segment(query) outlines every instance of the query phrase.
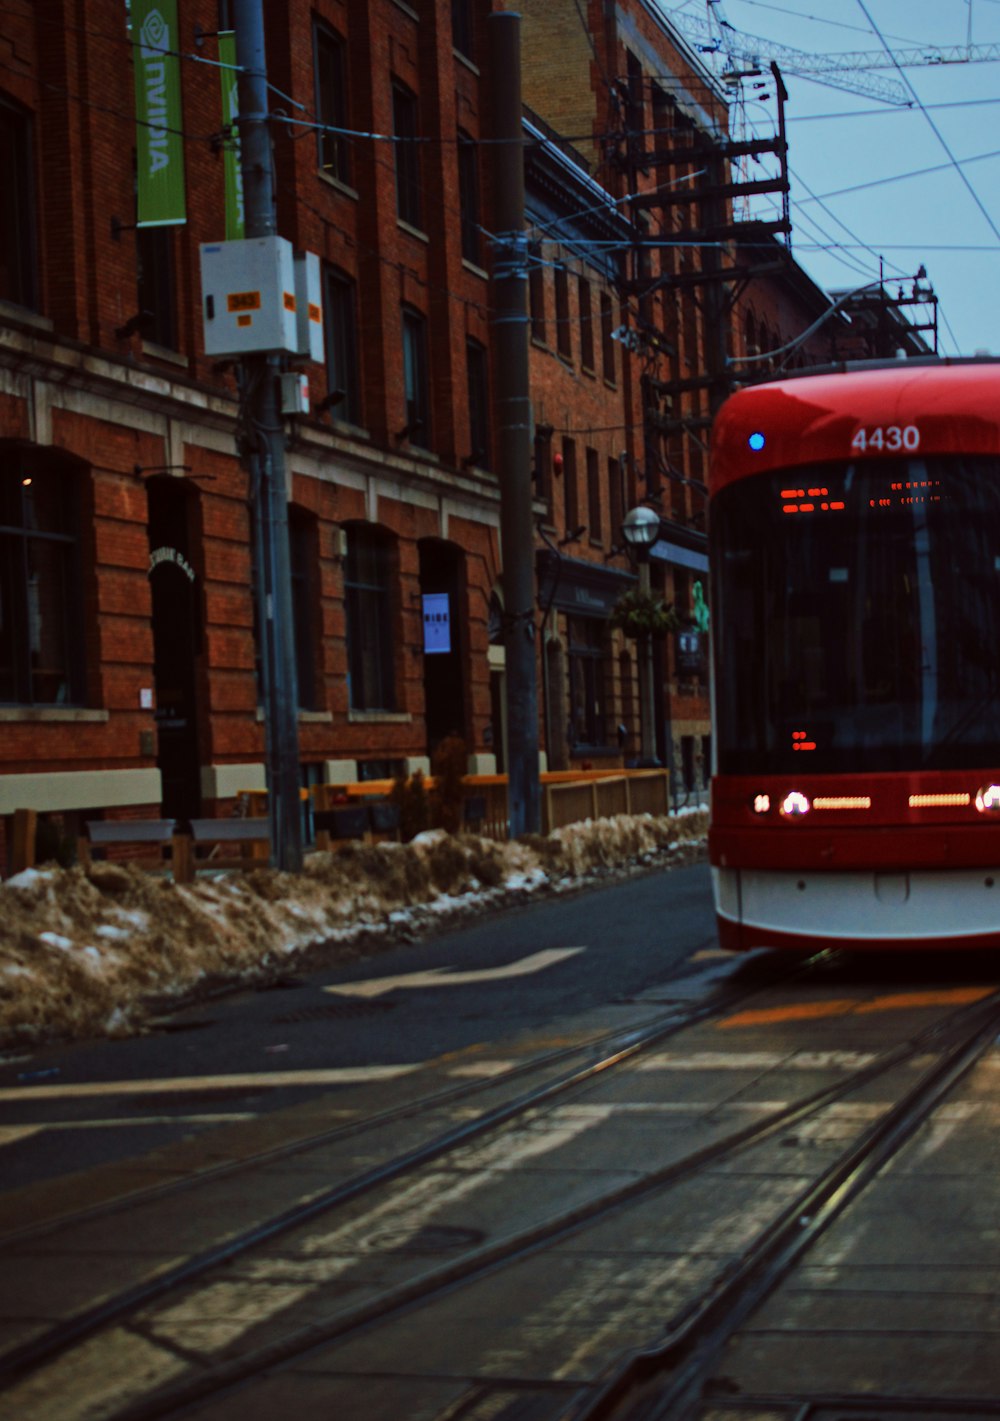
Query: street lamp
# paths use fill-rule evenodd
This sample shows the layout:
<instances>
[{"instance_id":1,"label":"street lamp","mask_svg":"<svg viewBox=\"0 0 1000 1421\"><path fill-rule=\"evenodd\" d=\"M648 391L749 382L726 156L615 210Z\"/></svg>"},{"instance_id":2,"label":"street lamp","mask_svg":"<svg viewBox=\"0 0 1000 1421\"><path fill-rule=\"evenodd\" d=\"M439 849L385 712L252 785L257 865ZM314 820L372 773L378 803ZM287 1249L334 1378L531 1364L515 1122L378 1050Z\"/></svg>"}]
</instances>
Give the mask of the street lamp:
<instances>
[{"instance_id":1,"label":"street lamp","mask_svg":"<svg viewBox=\"0 0 1000 1421\"><path fill-rule=\"evenodd\" d=\"M630 510L623 520L622 533L637 563L640 593L648 597L651 591L649 562L651 549L659 537L660 519L656 511L646 506L640 505ZM654 740L655 714L654 682L652 658L652 637L647 631L641 638L642 646L639 666L640 680L641 766L657 765Z\"/></svg>"}]
</instances>

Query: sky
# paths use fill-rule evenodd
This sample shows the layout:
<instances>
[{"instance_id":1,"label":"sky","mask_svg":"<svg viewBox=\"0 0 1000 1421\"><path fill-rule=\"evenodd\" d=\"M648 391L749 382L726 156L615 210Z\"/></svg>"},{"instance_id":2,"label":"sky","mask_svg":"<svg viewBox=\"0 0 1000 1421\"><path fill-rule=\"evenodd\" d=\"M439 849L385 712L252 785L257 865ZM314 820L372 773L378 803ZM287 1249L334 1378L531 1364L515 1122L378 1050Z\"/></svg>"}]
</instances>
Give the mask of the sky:
<instances>
[{"instance_id":1,"label":"sky","mask_svg":"<svg viewBox=\"0 0 1000 1421\"><path fill-rule=\"evenodd\" d=\"M1000 61L893 68L887 54L927 46L994 45L1000 54L1000 0L660 0L662 10L682 27L686 19L710 23L742 51L753 51L753 37L816 55L859 53L888 61L888 68L847 67L838 77L847 84L896 83L907 104L898 104L798 77L780 64L789 97L786 107L791 185L792 252L800 264L824 290L857 289L884 273L891 290L900 282L908 294L921 264L939 300L939 349L943 355L969 355L984 351L1000 353ZM734 133L745 123L746 136L772 135L777 121L773 84L755 91L753 79L742 81L742 101L731 110ZM704 58L717 73L728 67L722 52ZM774 217L761 198L753 216ZM922 320L919 308L906 314Z\"/></svg>"}]
</instances>

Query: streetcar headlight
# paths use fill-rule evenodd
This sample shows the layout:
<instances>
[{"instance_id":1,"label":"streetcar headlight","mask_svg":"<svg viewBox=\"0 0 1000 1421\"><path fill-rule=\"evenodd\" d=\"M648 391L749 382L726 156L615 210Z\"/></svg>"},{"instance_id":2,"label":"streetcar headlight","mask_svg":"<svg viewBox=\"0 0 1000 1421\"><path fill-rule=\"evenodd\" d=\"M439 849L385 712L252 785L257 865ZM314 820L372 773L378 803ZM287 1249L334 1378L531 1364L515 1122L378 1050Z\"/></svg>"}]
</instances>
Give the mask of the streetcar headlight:
<instances>
[{"instance_id":1,"label":"streetcar headlight","mask_svg":"<svg viewBox=\"0 0 1000 1421\"><path fill-rule=\"evenodd\" d=\"M769 813L771 808L771 800L769 795L765 793L757 793L752 800L752 809L755 814L761 815Z\"/></svg>"},{"instance_id":2,"label":"streetcar headlight","mask_svg":"<svg viewBox=\"0 0 1000 1421\"><path fill-rule=\"evenodd\" d=\"M979 790L975 801L977 810L984 813L990 812L995 813L1000 813L1000 785L993 784Z\"/></svg>"},{"instance_id":3,"label":"streetcar headlight","mask_svg":"<svg viewBox=\"0 0 1000 1421\"><path fill-rule=\"evenodd\" d=\"M805 815L810 809L810 801L805 795L797 791L792 791L785 796L781 803L781 814L787 817L793 817Z\"/></svg>"}]
</instances>

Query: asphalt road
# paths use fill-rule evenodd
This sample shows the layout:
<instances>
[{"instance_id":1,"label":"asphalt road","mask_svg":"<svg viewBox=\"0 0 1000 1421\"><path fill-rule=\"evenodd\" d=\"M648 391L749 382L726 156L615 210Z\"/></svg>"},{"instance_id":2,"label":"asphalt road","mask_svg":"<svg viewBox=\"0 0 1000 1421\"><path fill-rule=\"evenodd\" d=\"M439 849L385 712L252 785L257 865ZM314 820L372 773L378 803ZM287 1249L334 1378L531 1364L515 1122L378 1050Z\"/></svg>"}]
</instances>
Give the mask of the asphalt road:
<instances>
[{"instance_id":1,"label":"asphalt road","mask_svg":"<svg viewBox=\"0 0 1000 1421\"><path fill-rule=\"evenodd\" d=\"M30 1056L0 1063L0 1177L4 1189L126 1157L213 1126L295 1104L313 1093L337 1091L477 1045L554 1027L610 1002L626 1002L713 960L716 943L707 864L642 876L492 914L463 928L286 979L268 990L243 990L183 1009L147 1035L123 1041L53 1044Z\"/></svg>"}]
</instances>

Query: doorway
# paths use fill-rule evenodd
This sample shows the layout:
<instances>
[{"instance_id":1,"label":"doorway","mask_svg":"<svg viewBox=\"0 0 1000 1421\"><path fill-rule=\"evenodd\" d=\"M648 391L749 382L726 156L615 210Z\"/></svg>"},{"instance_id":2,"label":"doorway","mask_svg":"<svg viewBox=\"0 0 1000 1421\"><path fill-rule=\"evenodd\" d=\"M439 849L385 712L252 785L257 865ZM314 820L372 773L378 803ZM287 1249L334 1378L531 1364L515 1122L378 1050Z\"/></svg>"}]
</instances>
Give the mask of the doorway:
<instances>
[{"instance_id":1,"label":"doorway","mask_svg":"<svg viewBox=\"0 0 1000 1421\"><path fill-rule=\"evenodd\" d=\"M197 682L197 660L202 648L201 592L192 557L198 511L197 495L178 478L152 478L147 485L150 559L149 574L152 603L157 761L162 783L162 812L164 817L185 820L201 814L201 796Z\"/></svg>"},{"instance_id":2,"label":"doorway","mask_svg":"<svg viewBox=\"0 0 1000 1421\"><path fill-rule=\"evenodd\" d=\"M452 544L438 539L424 539L419 544L420 585L422 617L422 646L428 754L432 756L438 744L449 735L456 735L467 742L467 703L465 678L463 671L465 660L465 563L463 550Z\"/></svg>"}]
</instances>

